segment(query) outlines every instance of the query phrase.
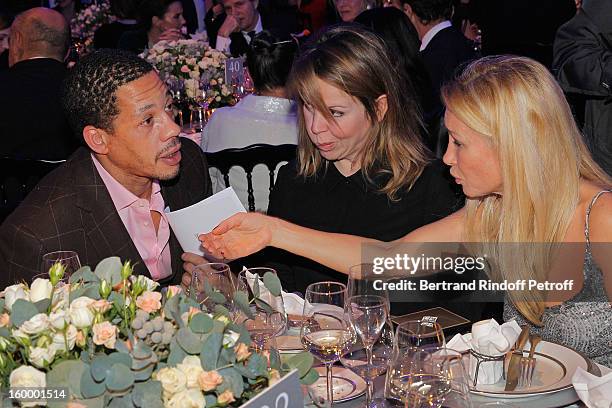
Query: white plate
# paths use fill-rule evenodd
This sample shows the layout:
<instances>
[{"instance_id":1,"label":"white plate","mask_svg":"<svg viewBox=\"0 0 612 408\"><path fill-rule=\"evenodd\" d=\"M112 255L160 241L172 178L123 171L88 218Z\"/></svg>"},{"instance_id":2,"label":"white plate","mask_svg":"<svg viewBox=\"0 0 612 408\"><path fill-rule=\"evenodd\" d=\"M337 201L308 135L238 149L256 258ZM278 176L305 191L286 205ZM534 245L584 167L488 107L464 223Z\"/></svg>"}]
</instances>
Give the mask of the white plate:
<instances>
[{"instance_id":1,"label":"white plate","mask_svg":"<svg viewBox=\"0 0 612 408\"><path fill-rule=\"evenodd\" d=\"M366 390L366 384L363 379L349 369L339 366L334 365L332 373L333 377L333 385L334 403L339 403L357 398L364 394ZM326 367L315 367L319 374L319 379L309 387L316 393L317 396L326 396L327 392Z\"/></svg>"},{"instance_id":2,"label":"white plate","mask_svg":"<svg viewBox=\"0 0 612 408\"><path fill-rule=\"evenodd\" d=\"M518 387L513 391L505 391L505 379L493 385L477 385L476 388L471 390L472 393L481 396L494 398L513 399L522 399L536 397L548 394L556 393L573 388L571 380L576 368L580 367L588 371L592 369L590 361L583 356L572 349L566 347L555 343L543 341L537 345L535 357L537 362L531 387L525 388ZM529 351L529 346L524 348Z\"/></svg>"}]
</instances>

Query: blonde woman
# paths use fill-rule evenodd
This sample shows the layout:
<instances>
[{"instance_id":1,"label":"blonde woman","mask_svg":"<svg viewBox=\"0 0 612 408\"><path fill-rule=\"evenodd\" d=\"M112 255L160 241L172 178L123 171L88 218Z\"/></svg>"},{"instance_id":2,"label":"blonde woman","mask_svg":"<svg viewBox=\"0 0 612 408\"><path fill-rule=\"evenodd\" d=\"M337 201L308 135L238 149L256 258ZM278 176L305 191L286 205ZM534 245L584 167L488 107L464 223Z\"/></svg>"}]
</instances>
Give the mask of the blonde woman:
<instances>
[{"instance_id":1,"label":"blonde woman","mask_svg":"<svg viewBox=\"0 0 612 408\"><path fill-rule=\"evenodd\" d=\"M576 282L571 291L558 293L554 302L544 302L540 291L510 292L505 315L519 317L541 332L545 340L557 341L574 348L602 364L612 366L612 310L610 306L612 295L612 252L605 248L612 240L612 181L594 162L584 144L560 88L544 66L527 58L502 56L482 59L470 64L458 79L444 88L443 98L447 108L445 117L450 139L444 161L468 198L464 208L448 217L412 232L397 242L478 242L500 256L496 260L500 278L510 280L528 277L538 280L560 281L570 279ZM270 245L308 257L345 273L350 266L360 262L361 245L372 240L339 234L328 234L296 226L274 218L250 214L235 216L225 221L210 234L201 236L204 247L218 255L234 258ZM526 254L509 260L507 243L539 243L545 247L552 243L574 243L581 246L580 256L549 256L555 250L535 251L530 244L519 247Z\"/></svg>"}]
</instances>

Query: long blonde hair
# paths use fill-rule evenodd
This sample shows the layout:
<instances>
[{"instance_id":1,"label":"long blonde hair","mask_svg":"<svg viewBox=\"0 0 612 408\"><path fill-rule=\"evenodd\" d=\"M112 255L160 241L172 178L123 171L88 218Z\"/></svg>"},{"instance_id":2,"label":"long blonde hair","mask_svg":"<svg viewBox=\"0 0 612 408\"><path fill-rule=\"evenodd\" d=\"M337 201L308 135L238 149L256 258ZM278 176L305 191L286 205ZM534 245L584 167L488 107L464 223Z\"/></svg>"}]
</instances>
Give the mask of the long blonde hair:
<instances>
[{"instance_id":1,"label":"long blonde hair","mask_svg":"<svg viewBox=\"0 0 612 408\"><path fill-rule=\"evenodd\" d=\"M311 105L329 120L334 120L315 85L315 80L319 79L345 92L364 105L371 128L361 155L361 173L370 184L376 185L373 180L382 175L387 176L386 184L376 187L393 201L401 188L410 189L421 174L429 159L429 153L423 143L419 130L423 128L414 96L404 91L405 84L398 83L399 75L390 60L383 42L374 34L361 27L353 26L340 26L328 30L295 61L288 84L290 92L299 105L298 113L299 145L298 152L299 174L305 177L314 177L321 168L328 165L308 135L303 113L303 104ZM381 121L377 120L376 101L382 94L387 96L388 109Z\"/></svg>"},{"instance_id":2,"label":"long blonde hair","mask_svg":"<svg viewBox=\"0 0 612 408\"><path fill-rule=\"evenodd\" d=\"M448 109L472 129L487 136L498 152L503 186L503 196L491 195L466 201L465 240L481 243L497 262L493 277L499 279L528 279L545 280L551 268L552 255L563 241L579 200L579 187L581 178L605 186L612 185L611 179L593 160L576 125L562 91L552 76L544 66L528 58L511 56L494 56L481 59L470 64L456 80L446 85L441 92ZM533 323L540 324L543 311L543 293L536 291L511 291L509 296L520 312ZM542 243L537 245L524 245L524 243Z\"/></svg>"}]
</instances>

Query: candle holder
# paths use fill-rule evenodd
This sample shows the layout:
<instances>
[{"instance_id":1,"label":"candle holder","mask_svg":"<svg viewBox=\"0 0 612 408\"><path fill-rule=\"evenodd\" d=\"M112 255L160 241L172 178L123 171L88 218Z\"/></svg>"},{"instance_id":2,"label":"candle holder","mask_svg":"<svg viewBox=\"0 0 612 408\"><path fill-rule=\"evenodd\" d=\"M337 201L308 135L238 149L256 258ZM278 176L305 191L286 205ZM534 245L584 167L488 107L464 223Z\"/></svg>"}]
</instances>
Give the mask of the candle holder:
<instances>
[{"instance_id":1,"label":"candle holder","mask_svg":"<svg viewBox=\"0 0 612 408\"><path fill-rule=\"evenodd\" d=\"M481 364L485 363L489 363L501 361L502 363L502 379L506 380L505 379L505 371L506 373L505 364L505 354L498 356L493 356L482 354L471 349L469 351L471 356L472 356L476 359L476 363L473 381L473 387L476 388L478 381L478 376ZM469 367L471 368L471 362Z\"/></svg>"}]
</instances>

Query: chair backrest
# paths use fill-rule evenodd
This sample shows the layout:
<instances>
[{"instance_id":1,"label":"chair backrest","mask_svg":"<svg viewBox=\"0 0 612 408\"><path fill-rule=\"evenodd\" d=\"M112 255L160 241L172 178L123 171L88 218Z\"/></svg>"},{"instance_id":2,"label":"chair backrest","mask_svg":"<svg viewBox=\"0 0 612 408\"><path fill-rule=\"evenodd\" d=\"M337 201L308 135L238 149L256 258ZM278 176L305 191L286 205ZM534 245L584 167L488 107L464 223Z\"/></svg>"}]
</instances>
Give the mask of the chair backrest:
<instances>
[{"instance_id":1,"label":"chair backrest","mask_svg":"<svg viewBox=\"0 0 612 408\"><path fill-rule=\"evenodd\" d=\"M217 168L223 175L224 182L226 187L230 186L229 172L232 167L237 166L243 168L246 173L248 189L247 191L249 211L255 211L255 200L252 176L253 168L259 164L264 164L268 169L270 180L270 190L271 192L274 184L275 171L278 164L284 161L289 161L295 158L296 154L296 145L290 144L277 145L255 144L242 148L237 148L227 149L212 153L206 153L207 160L209 166Z\"/></svg>"},{"instance_id":2,"label":"chair backrest","mask_svg":"<svg viewBox=\"0 0 612 408\"><path fill-rule=\"evenodd\" d=\"M44 176L64 162L64 160L58 161L49 161L29 159L21 159L9 157L0 157L0 223L15 209L40 180Z\"/></svg>"}]
</instances>

